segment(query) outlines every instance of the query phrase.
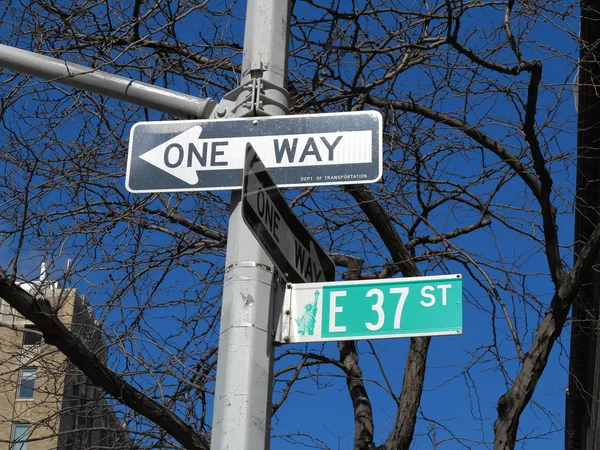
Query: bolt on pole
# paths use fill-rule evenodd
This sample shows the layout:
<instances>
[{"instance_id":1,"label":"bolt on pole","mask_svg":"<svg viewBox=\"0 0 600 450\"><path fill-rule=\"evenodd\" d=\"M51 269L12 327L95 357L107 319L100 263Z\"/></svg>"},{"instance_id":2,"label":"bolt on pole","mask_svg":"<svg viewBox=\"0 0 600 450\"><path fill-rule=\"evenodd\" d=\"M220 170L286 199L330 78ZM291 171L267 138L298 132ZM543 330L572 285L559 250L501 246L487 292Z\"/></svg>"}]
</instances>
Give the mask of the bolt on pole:
<instances>
[{"instance_id":1,"label":"bolt on pole","mask_svg":"<svg viewBox=\"0 0 600 450\"><path fill-rule=\"evenodd\" d=\"M276 282L274 265L243 221L241 213L240 190L232 193L224 283L211 441L211 450L268 450L270 446L270 427L272 407L274 321L272 317ZM291 0L248 0L246 16L241 85L259 78L284 90L287 70L289 25ZM286 114L283 109L275 114Z\"/></svg>"}]
</instances>

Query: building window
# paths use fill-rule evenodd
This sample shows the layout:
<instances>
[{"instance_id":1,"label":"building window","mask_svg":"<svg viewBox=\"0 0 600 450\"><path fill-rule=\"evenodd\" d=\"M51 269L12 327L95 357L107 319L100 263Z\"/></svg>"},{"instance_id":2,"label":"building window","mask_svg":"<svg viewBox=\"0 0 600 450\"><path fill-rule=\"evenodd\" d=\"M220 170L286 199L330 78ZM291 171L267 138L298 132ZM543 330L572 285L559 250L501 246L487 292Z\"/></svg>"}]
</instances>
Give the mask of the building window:
<instances>
[{"instance_id":1,"label":"building window","mask_svg":"<svg viewBox=\"0 0 600 450\"><path fill-rule=\"evenodd\" d=\"M29 425L21 423L14 423L12 426L11 435L11 439L10 450L27 450L28 445L27 440L29 437Z\"/></svg>"},{"instance_id":2,"label":"building window","mask_svg":"<svg viewBox=\"0 0 600 450\"><path fill-rule=\"evenodd\" d=\"M26 368L19 371L18 383L17 396L18 399L29 399L33 398L34 394L35 383L36 377L36 368Z\"/></svg>"},{"instance_id":3,"label":"building window","mask_svg":"<svg viewBox=\"0 0 600 450\"><path fill-rule=\"evenodd\" d=\"M33 331L33 332L24 331L23 336L23 340L22 345L26 346L29 345L34 345L42 342L43 337L40 333L38 328L34 325L25 325L25 329L29 329Z\"/></svg>"}]
</instances>

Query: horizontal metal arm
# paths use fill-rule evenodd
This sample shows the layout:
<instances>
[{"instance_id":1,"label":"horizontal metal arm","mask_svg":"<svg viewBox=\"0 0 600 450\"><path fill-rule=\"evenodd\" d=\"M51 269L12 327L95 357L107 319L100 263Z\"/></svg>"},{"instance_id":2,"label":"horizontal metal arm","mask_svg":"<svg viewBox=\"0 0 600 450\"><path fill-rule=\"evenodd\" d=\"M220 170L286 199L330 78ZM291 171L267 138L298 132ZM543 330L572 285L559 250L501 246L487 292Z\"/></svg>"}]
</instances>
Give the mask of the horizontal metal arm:
<instances>
[{"instance_id":1,"label":"horizontal metal arm","mask_svg":"<svg viewBox=\"0 0 600 450\"><path fill-rule=\"evenodd\" d=\"M126 78L59 59L0 44L0 67L7 68L19 73L42 78L50 82L55 82L141 106L147 108L187 119L200 119L209 118L216 105L215 101L209 98L203 99Z\"/></svg>"}]
</instances>

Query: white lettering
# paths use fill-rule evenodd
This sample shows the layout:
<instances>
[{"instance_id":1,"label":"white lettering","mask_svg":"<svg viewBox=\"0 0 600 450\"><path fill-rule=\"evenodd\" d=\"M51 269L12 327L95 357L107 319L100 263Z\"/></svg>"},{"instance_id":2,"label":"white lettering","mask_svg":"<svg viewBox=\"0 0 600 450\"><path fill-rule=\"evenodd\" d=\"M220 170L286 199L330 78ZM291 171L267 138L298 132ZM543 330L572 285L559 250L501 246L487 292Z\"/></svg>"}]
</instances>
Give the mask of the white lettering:
<instances>
[{"instance_id":1,"label":"white lettering","mask_svg":"<svg viewBox=\"0 0 600 450\"><path fill-rule=\"evenodd\" d=\"M377 298L376 304L372 305L372 310L376 312L378 316L377 322L375 324L371 323L365 323L366 327L371 331L375 331L379 330L383 326L385 318L384 312L382 308L384 297L383 292L379 289L375 288L367 291L366 297L376 296Z\"/></svg>"},{"instance_id":2,"label":"white lettering","mask_svg":"<svg viewBox=\"0 0 600 450\"><path fill-rule=\"evenodd\" d=\"M423 300L420 302L422 306L426 307L430 307L434 305L436 300L434 295L430 293L425 292L428 291L433 291L435 288L432 286L424 286L421 290L421 295L425 298L429 298L430 300L428 303Z\"/></svg>"},{"instance_id":3,"label":"white lettering","mask_svg":"<svg viewBox=\"0 0 600 450\"><path fill-rule=\"evenodd\" d=\"M442 306L446 306L447 302L447 295L446 290L452 287L452 285L448 284L444 284L446 285L437 285L437 288L442 290Z\"/></svg>"},{"instance_id":4,"label":"white lettering","mask_svg":"<svg viewBox=\"0 0 600 450\"><path fill-rule=\"evenodd\" d=\"M343 312L343 307L337 306L336 301L338 297L346 297L346 291L331 291L330 294L330 303L329 326L329 332L346 332L346 326L340 325L336 325L335 314Z\"/></svg>"},{"instance_id":5,"label":"white lettering","mask_svg":"<svg viewBox=\"0 0 600 450\"><path fill-rule=\"evenodd\" d=\"M395 314L394 319L394 329L400 329L401 325L401 317L404 305L409 293L409 287L399 287L395 288L390 288L390 294L401 294L397 305Z\"/></svg>"}]
</instances>

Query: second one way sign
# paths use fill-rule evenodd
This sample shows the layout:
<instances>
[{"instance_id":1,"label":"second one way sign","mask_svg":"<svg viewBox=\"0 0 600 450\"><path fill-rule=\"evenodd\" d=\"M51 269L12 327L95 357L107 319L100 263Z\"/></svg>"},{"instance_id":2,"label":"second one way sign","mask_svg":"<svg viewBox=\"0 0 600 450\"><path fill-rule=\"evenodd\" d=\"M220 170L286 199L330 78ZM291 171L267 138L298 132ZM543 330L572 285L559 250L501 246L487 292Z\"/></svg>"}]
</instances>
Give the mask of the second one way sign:
<instances>
[{"instance_id":1,"label":"second one way sign","mask_svg":"<svg viewBox=\"0 0 600 450\"><path fill-rule=\"evenodd\" d=\"M291 210L252 146L248 145L245 162L242 196L242 215L243 219L258 241L277 267L282 276L287 282L296 283L333 281L335 277L335 265L324 250Z\"/></svg>"}]
</instances>

